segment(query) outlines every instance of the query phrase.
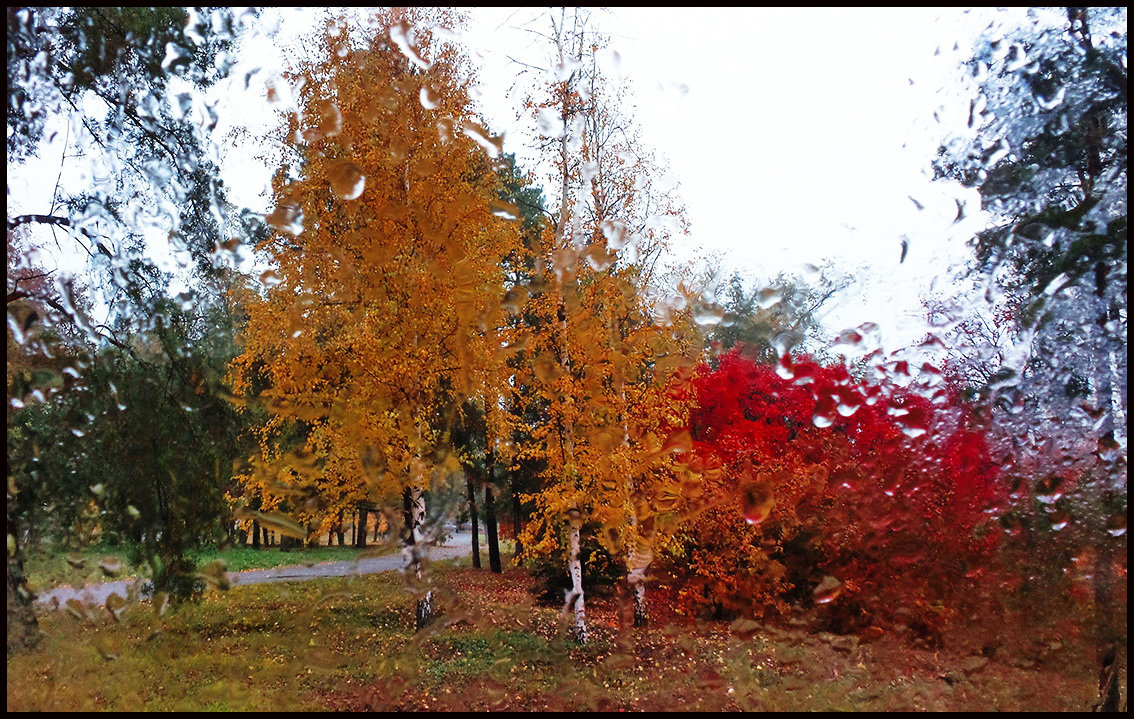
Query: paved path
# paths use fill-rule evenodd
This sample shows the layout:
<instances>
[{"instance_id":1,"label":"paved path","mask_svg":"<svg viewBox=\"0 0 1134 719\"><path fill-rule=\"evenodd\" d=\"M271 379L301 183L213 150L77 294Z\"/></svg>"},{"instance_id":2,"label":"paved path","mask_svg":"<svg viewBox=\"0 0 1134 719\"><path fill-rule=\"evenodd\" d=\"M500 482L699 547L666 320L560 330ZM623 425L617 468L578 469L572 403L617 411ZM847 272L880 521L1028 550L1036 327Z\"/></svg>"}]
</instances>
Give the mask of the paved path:
<instances>
[{"instance_id":1,"label":"paved path","mask_svg":"<svg viewBox=\"0 0 1134 719\"><path fill-rule=\"evenodd\" d=\"M329 561L309 566L302 565L232 572L227 572L226 576L232 586L300 580L314 578L369 574L402 569L405 561L401 552L394 552L386 555L345 561ZM127 597L136 581L132 579L98 584L90 584L80 588L65 586L39 592L35 603L66 608L66 602L70 599L76 599L86 604L104 605L111 594ZM471 555L471 532L453 532L443 545L430 547L428 557L432 561Z\"/></svg>"}]
</instances>

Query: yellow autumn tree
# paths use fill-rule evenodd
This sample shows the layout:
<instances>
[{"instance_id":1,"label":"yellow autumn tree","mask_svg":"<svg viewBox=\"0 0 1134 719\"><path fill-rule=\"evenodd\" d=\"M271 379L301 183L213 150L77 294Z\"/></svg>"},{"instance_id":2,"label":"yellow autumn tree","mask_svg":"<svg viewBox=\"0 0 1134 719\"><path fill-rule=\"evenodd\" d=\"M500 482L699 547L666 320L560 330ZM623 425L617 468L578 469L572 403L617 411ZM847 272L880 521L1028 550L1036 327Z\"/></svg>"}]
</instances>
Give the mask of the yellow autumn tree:
<instances>
[{"instance_id":1,"label":"yellow autumn tree","mask_svg":"<svg viewBox=\"0 0 1134 719\"><path fill-rule=\"evenodd\" d=\"M554 167L558 207L542 238L542 279L533 295L530 315L536 318L528 348L533 385L544 403L543 422L533 430L529 454L544 461L544 486L533 496L538 510L522 537L528 556L565 556L572 586L563 610L572 615L572 634L581 642L587 637L580 551L584 529L592 530L611 556L623 562L636 599L635 620L643 621L642 580L656 545L674 525L666 520L683 490L671 454L688 448L688 437L670 436L663 428L681 426L682 401L667 391L675 373L692 364L696 343L688 317L660 305L655 264L667 241L685 228L677 201L650 184L657 169L619 111L621 97L597 67L596 53L602 41L593 34L583 11L563 11L551 15L552 63L548 74L554 78L532 102Z\"/></svg>"},{"instance_id":2,"label":"yellow autumn tree","mask_svg":"<svg viewBox=\"0 0 1134 719\"><path fill-rule=\"evenodd\" d=\"M274 181L275 210L266 217L271 233L256 248L272 266L263 277L270 286L257 301L248 303L242 353L231 365L235 393L259 397L267 410L260 451L242 477L248 490L291 512L301 525L356 500L367 499L400 509L403 495L413 509L405 536L409 568L420 577L422 545L428 537L423 496L440 499L460 464L445 442L448 423L466 398L495 396L501 377L504 280L501 261L515 251L519 236L515 223L503 216L495 193L499 183L492 159L500 149L473 113L468 91L471 79L456 48L437 41L430 29L454 20L444 13L384 9L371 19L374 35L360 42L343 22L333 22L313 44L315 60L303 63L290 79L298 90L298 111L287 118L285 142L293 161L279 168ZM432 614L428 595L423 592L418 609L419 626ZM402 512L389 510L390 520L399 521Z\"/></svg>"}]
</instances>

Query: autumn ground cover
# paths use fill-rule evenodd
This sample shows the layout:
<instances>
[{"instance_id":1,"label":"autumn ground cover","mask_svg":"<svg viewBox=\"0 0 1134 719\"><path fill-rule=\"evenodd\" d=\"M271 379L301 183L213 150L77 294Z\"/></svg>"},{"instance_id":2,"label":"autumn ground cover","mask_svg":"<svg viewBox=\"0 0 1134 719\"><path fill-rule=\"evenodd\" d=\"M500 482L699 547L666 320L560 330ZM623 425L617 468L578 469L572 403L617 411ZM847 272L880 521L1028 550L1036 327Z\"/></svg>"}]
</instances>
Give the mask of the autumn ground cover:
<instances>
[{"instance_id":1,"label":"autumn ground cover","mask_svg":"<svg viewBox=\"0 0 1134 719\"><path fill-rule=\"evenodd\" d=\"M886 635L872 640L745 622L698 622L676 614L675 587L662 581L651 587L651 626L634 628L617 595L595 596L589 604L590 640L584 647L572 642L557 607L538 605L531 590L535 580L522 568L498 575L460 565L440 564L432 567L440 619L424 631L413 632L414 598L398 574L240 587L225 593L210 591L201 603L170 609L160 616L145 602L114 619L104 610L82 618L63 613L42 614L46 650L7 659L8 710L232 710L524 710L856 710L1086 710L1096 696L1089 653L1073 636L1030 632L1043 643L1009 643L989 656L974 652L975 643L960 639L938 650L917 649ZM971 626L987 640L986 627Z\"/></svg>"}]
</instances>

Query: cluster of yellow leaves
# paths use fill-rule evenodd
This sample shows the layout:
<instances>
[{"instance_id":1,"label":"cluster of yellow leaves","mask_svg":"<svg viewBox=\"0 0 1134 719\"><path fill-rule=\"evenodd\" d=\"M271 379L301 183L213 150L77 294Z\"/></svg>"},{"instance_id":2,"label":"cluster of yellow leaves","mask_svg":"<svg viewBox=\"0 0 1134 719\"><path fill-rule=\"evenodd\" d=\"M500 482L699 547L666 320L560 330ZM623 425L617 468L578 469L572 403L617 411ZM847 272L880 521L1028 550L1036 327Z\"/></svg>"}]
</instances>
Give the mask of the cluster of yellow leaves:
<instances>
[{"instance_id":1,"label":"cluster of yellow leaves","mask_svg":"<svg viewBox=\"0 0 1134 719\"><path fill-rule=\"evenodd\" d=\"M686 402L669 391L677 373L695 362L696 334L688 317L657 323L642 286L640 266L589 263L580 258L594 256L596 246L607 252L599 227L593 227L592 242L578 250L570 246L557 249L542 293L533 298L528 312L537 319L526 347L532 359L523 385L532 387L544 409L544 422L530 429L534 444L527 451L545 462L544 484L534 498L538 508L523 537L529 556L560 554L564 547L564 519L578 514L601 529L597 535L612 556L648 560L656 539L673 531L679 497L685 489L673 463L673 454L690 450L688 434L671 428L683 427Z\"/></svg>"},{"instance_id":2,"label":"cluster of yellow leaves","mask_svg":"<svg viewBox=\"0 0 1134 719\"><path fill-rule=\"evenodd\" d=\"M437 454L446 419L465 398L492 395L503 373L504 282L502 260L516 251L520 239L515 225L497 216L497 174L476 138L482 128L476 123L456 52L433 41L422 23L399 11L386 11L376 21L390 32L376 36L366 48L352 46L344 29L332 25L319 48L320 60L302 66L292 79L300 96L300 111L289 119L286 142L298 159L294 169L281 168L274 183L277 209L266 218L273 232L257 249L270 258L277 283L245 305L248 317L243 336L243 353L232 363L231 376L237 394L260 394L272 419L262 428L261 456L243 477L248 487L265 497L304 487L324 505L343 507L353 500L396 497L404 487L426 488L434 467L453 468L455 462ZM282 436L291 433L291 446L279 444Z\"/></svg>"},{"instance_id":3,"label":"cluster of yellow leaves","mask_svg":"<svg viewBox=\"0 0 1134 719\"><path fill-rule=\"evenodd\" d=\"M595 103L586 113L579 153L563 152L559 221L543 225L541 238L525 249L512 211L499 198L500 180L492 161L500 146L474 118L456 50L434 41L421 18L389 10L377 22L390 30L359 49L338 26L327 33L317 61L303 66L293 78L302 104L285 129L296 165L281 167L274 182L276 209L266 218L273 232L257 248L272 261L272 286L245 301L244 350L230 368L236 394L259 395L271 418L261 426L261 449L240 478L263 509L284 508L312 526L356 501L395 502L406 488L420 490L459 473L462 462L447 435L461 412L473 405L485 417L486 446L509 464L536 458L546 469L534 498L537 509L523 539L531 555L559 552L565 516L580 517L602 528L598 535L611 553L632 565L649 563L658 539L674 534L685 494L697 483L681 473L673 457L689 450L689 434L667 428L684 427L685 399L670 391L675 376L693 366L699 341L687 313L667 311L650 297L654 259L667 237L657 217L683 222L671 201L649 188L650 168L632 137L615 131L614 103ZM572 112L583 111L580 92L565 85L555 90ZM527 260L534 268L522 282L504 274Z\"/></svg>"},{"instance_id":4,"label":"cluster of yellow leaves","mask_svg":"<svg viewBox=\"0 0 1134 719\"><path fill-rule=\"evenodd\" d=\"M684 230L683 215L675 199L652 184L660 169L644 150L622 109L625 99L597 68L594 39L578 22L579 13L553 22L552 31L560 68L576 68L571 72L554 72L539 97L529 98L528 107L546 126L548 118L561 118L563 125L545 137L559 206L538 247L543 273L527 312L535 318L527 346L529 375L516 384L532 388L542 421L530 429L532 441L526 452L545 466L542 487L531 497L538 507L522 538L528 556L563 555L581 520L593 528L606 550L633 571L647 566L659 541L674 531L680 495L688 489L673 464L674 453L688 450L688 440L669 428L684 426L685 401L668 391L677 373L695 364L699 342L687 313L666 311L653 295L658 282L655 263L672 233Z\"/></svg>"}]
</instances>

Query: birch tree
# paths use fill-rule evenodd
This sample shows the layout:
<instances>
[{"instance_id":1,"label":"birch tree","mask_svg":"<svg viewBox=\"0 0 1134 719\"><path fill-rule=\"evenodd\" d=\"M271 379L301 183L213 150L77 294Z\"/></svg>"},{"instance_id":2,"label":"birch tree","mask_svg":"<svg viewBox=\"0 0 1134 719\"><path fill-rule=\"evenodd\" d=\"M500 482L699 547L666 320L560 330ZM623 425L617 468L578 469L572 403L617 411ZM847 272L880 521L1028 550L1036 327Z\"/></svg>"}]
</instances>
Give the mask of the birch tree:
<instances>
[{"instance_id":1,"label":"birch tree","mask_svg":"<svg viewBox=\"0 0 1134 719\"><path fill-rule=\"evenodd\" d=\"M672 197L650 186L657 167L642 149L629 119L618 110L622 97L601 71L596 54L603 44L585 11L560 11L550 17L551 79L528 103L538 119L544 151L554 169L554 198L539 252L542 279L533 293L531 315L537 318L529 344L531 382L546 404L546 412L532 436L545 463L544 486L536 495L536 518L522 536L528 555L564 553L571 586L564 605L575 640L586 642L585 597L580 553L585 529L591 527L609 552L623 561L639 600L657 529L652 499L659 493L672 492L673 473L655 471L672 449L669 436L658 437L659 415L680 410L663 391L673 373L680 369L693 348L689 323L676 322L656 302L660 260L667 241L685 229L680 207ZM636 615L642 621L646 615L640 603Z\"/></svg>"},{"instance_id":2,"label":"birch tree","mask_svg":"<svg viewBox=\"0 0 1134 719\"><path fill-rule=\"evenodd\" d=\"M275 497L317 505L336 492L353 500L373 498L390 505L404 502L407 573L420 582L433 526L426 521L425 492L440 498L460 474L459 457L447 447L447 430L464 398L492 395L500 374L503 282L502 262L519 242L515 224L498 215L493 140L473 113L468 93L469 77L455 48L435 42L428 28L451 18L410 11L381 11L372 21L382 31L356 45L344 24L333 23L319 40L317 60L301 65L293 77L300 96L299 110L288 118L284 134L295 163L280 168L274 183L276 206L266 219L273 232L258 248L271 263L262 300L250 304L242 354L231 366L237 392L257 393L269 412L261 453L243 479ZM430 619L431 597L423 586L416 615L419 627ZM267 440L286 426L294 437L290 448Z\"/></svg>"}]
</instances>

